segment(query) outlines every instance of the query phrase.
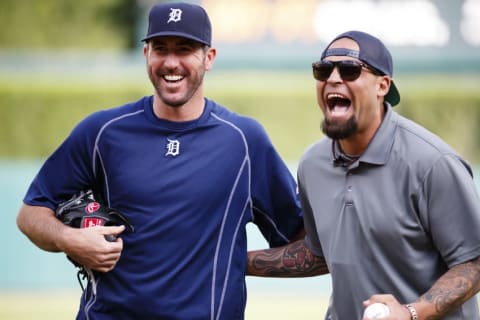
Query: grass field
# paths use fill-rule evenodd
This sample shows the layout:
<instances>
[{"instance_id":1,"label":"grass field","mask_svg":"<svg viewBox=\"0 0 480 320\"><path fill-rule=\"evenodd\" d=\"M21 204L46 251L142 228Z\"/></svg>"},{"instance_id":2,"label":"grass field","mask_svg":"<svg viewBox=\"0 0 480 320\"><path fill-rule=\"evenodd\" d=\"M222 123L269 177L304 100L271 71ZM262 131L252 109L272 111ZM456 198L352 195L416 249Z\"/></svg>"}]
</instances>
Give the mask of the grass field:
<instances>
[{"instance_id":1,"label":"grass field","mask_svg":"<svg viewBox=\"0 0 480 320\"><path fill-rule=\"evenodd\" d=\"M3 291L0 295L0 319L11 320L27 320L37 319L41 320L52 319L74 319L78 303L79 292L76 290L72 291L33 291L25 292L19 291L7 292Z\"/></svg>"},{"instance_id":2,"label":"grass field","mask_svg":"<svg viewBox=\"0 0 480 320\"><path fill-rule=\"evenodd\" d=\"M80 293L79 288L78 290L56 291L42 291L24 292L20 291L8 292L0 292L0 319L5 320L43 320L74 319L78 305L78 301ZM305 320L322 319L327 306L328 300L310 295L293 296L293 293L284 293L268 294L263 293L261 294L249 293L246 314L246 320L268 319L283 320L300 319Z\"/></svg>"}]
</instances>

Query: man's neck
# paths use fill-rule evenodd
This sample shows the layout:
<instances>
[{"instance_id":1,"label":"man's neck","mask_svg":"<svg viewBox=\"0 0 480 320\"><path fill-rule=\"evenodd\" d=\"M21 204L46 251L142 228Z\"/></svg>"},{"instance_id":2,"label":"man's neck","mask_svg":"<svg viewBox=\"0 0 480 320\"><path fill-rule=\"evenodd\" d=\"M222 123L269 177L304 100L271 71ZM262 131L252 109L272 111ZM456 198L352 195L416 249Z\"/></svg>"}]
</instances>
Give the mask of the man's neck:
<instances>
[{"instance_id":1,"label":"man's neck","mask_svg":"<svg viewBox=\"0 0 480 320\"><path fill-rule=\"evenodd\" d=\"M180 122L191 121L199 118L202 114L204 110L205 106L205 100L203 97L197 98L193 98L183 105L181 106L169 106L165 104L156 96L154 96L153 103L153 109L155 114L159 119L163 119L175 122Z\"/></svg>"},{"instance_id":2,"label":"man's neck","mask_svg":"<svg viewBox=\"0 0 480 320\"><path fill-rule=\"evenodd\" d=\"M386 111L384 106L381 110L377 118L373 120L369 127L365 128L364 130L360 130L351 136L345 139L337 140L342 150L346 155L355 156L359 156L363 154L367 148L370 142L374 137L377 131L380 127L385 116Z\"/></svg>"}]
</instances>

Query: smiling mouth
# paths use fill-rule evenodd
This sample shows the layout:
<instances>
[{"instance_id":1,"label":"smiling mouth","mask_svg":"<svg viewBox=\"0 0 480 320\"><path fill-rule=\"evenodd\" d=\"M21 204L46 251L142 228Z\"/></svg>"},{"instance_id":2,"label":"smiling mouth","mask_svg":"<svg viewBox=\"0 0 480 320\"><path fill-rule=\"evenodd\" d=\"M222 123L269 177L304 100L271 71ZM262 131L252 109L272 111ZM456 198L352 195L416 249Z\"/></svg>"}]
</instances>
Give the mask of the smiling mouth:
<instances>
[{"instance_id":1,"label":"smiling mouth","mask_svg":"<svg viewBox=\"0 0 480 320\"><path fill-rule=\"evenodd\" d=\"M173 83L176 82L180 81L185 78L183 77L185 76L179 75L170 74L168 75L164 75L163 78L165 81Z\"/></svg>"},{"instance_id":2,"label":"smiling mouth","mask_svg":"<svg viewBox=\"0 0 480 320\"><path fill-rule=\"evenodd\" d=\"M340 94L336 93L332 93L327 95L326 103L329 113L333 115L342 115L346 113L350 109L351 105L351 100L344 96Z\"/></svg>"}]
</instances>

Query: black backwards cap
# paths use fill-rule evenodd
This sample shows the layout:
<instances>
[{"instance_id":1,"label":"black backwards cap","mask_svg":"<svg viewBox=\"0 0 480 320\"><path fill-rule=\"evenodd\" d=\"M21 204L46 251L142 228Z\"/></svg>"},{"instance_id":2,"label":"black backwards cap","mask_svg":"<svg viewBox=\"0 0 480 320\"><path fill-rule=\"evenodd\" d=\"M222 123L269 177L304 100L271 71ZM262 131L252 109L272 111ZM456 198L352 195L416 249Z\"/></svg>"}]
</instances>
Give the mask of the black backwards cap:
<instances>
[{"instance_id":1,"label":"black backwards cap","mask_svg":"<svg viewBox=\"0 0 480 320\"><path fill-rule=\"evenodd\" d=\"M149 22L147 36L141 40L146 41L152 38L162 36L177 36L191 39L211 47L211 22L205 10L200 6L192 4L180 2L181 3L165 3L156 5L151 8L149 15Z\"/></svg>"},{"instance_id":2,"label":"black backwards cap","mask_svg":"<svg viewBox=\"0 0 480 320\"><path fill-rule=\"evenodd\" d=\"M379 39L367 33L359 31L349 31L339 35L333 40L329 44L323 52L321 56L321 60L329 56L347 56L359 59L361 61L372 67L383 75L388 75L391 79L393 76L393 66L392 57L389 51ZM342 48L335 48L329 49L331 44L341 38L349 38L356 42L359 47L359 51ZM398 104L400 100L400 94L392 79L390 88L385 98L393 107Z\"/></svg>"}]
</instances>

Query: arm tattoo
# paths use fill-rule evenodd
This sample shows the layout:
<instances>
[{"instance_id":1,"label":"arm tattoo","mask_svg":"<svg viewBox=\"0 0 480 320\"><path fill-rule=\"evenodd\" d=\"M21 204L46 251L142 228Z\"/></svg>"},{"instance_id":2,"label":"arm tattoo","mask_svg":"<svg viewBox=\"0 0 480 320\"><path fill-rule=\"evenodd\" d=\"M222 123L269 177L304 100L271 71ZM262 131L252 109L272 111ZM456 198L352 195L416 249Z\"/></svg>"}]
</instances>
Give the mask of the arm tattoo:
<instances>
[{"instance_id":1,"label":"arm tattoo","mask_svg":"<svg viewBox=\"0 0 480 320\"><path fill-rule=\"evenodd\" d=\"M282 247L255 251L250 252L249 266L246 274L268 277L309 277L328 273L328 269L325 262L324 258L315 256L309 249L305 247L303 239Z\"/></svg>"},{"instance_id":2,"label":"arm tattoo","mask_svg":"<svg viewBox=\"0 0 480 320\"><path fill-rule=\"evenodd\" d=\"M453 267L447 272L433 285L431 289L421 296L419 299L434 305L437 315L429 317L426 320L432 320L439 319L448 312L458 307L476 294L480 288L480 258Z\"/></svg>"}]
</instances>

